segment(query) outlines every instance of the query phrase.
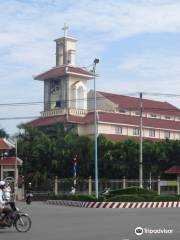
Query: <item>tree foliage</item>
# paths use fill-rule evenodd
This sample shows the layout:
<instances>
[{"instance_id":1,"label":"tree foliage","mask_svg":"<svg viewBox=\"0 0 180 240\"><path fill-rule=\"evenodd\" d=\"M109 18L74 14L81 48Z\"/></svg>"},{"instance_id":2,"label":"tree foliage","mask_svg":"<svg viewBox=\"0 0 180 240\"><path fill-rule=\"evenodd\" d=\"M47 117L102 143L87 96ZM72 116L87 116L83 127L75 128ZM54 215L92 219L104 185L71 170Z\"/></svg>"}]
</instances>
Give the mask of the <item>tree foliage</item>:
<instances>
[{"instance_id":1,"label":"tree foliage","mask_svg":"<svg viewBox=\"0 0 180 240\"><path fill-rule=\"evenodd\" d=\"M72 126L66 127L62 124L57 124L49 127L33 128L26 126L19 126L24 132L19 136L18 145L18 156L24 161L23 168L23 174L26 176L30 176L36 179L40 179L51 178L55 176L62 178L73 177L73 159L77 156L77 169L78 177L85 178L89 176L94 176L94 139L86 136L78 136ZM128 178L138 178L139 160L139 143L131 139L126 140L122 142L113 142L100 135L98 138L98 155L99 177L102 178L116 179L125 176ZM154 176L163 175L165 170L171 166L180 164L180 141L176 140L166 140L155 142L144 140L143 145L143 163L144 177L148 178L150 173Z\"/></svg>"},{"instance_id":2,"label":"tree foliage","mask_svg":"<svg viewBox=\"0 0 180 240\"><path fill-rule=\"evenodd\" d=\"M8 138L9 136L3 128L1 128L0 131L0 138Z\"/></svg>"}]
</instances>

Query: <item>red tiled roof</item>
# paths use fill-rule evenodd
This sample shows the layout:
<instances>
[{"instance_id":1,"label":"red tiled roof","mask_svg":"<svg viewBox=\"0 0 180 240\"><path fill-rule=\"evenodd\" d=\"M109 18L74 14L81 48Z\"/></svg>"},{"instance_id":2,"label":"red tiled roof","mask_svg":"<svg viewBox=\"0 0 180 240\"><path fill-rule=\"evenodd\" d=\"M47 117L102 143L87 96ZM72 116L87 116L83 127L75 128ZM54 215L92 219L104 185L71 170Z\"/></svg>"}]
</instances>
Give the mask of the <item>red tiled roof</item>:
<instances>
[{"instance_id":1,"label":"red tiled roof","mask_svg":"<svg viewBox=\"0 0 180 240\"><path fill-rule=\"evenodd\" d=\"M0 150L8 150L14 148L14 146L5 139L1 138L0 139Z\"/></svg>"},{"instance_id":2,"label":"red tiled roof","mask_svg":"<svg viewBox=\"0 0 180 240\"><path fill-rule=\"evenodd\" d=\"M100 123L101 122L113 123L124 124L139 126L140 122L140 118L137 116L133 116L122 114L112 113L102 112L101 112L98 113ZM175 121L165 120L153 118L147 118L143 117L143 127L150 127L164 129L180 130L180 121Z\"/></svg>"},{"instance_id":3,"label":"red tiled roof","mask_svg":"<svg viewBox=\"0 0 180 240\"><path fill-rule=\"evenodd\" d=\"M64 122L66 121L66 117L65 115L61 115L61 116L44 117L41 117L37 119L33 120L27 124L30 125L33 127L43 126L55 124L60 122Z\"/></svg>"},{"instance_id":4,"label":"red tiled roof","mask_svg":"<svg viewBox=\"0 0 180 240\"><path fill-rule=\"evenodd\" d=\"M93 112L89 112L85 117L83 117L72 115L63 115L48 117L42 117L34 120L28 123L30 125L36 127L41 126L50 125L58 123L69 122L83 124L89 124L94 123L94 114ZM140 122L140 120L139 116L134 116L116 113L104 112L98 112L98 121L101 122L109 124L110 123L126 125L139 126ZM143 127L148 127L164 129L179 130L180 130L180 121L175 121L165 120L153 118L147 118L143 117Z\"/></svg>"},{"instance_id":5,"label":"red tiled roof","mask_svg":"<svg viewBox=\"0 0 180 240\"><path fill-rule=\"evenodd\" d=\"M93 76L93 74L85 69L77 67L63 66L59 66L61 67L56 67L49 70L45 72L34 77L35 80L45 80L54 78L62 76L66 74L74 74L83 75L89 78L92 78Z\"/></svg>"},{"instance_id":6,"label":"red tiled roof","mask_svg":"<svg viewBox=\"0 0 180 240\"><path fill-rule=\"evenodd\" d=\"M150 112L159 114L170 115L180 116L180 110L174 106L167 102L156 101L154 100L143 99L143 111L146 112ZM126 110L133 110L138 111L139 108L140 110L140 99L135 97L126 96L109 93L101 92L98 91L98 93L102 95L106 98L107 98L111 101L119 106L119 109Z\"/></svg>"},{"instance_id":7,"label":"red tiled roof","mask_svg":"<svg viewBox=\"0 0 180 240\"><path fill-rule=\"evenodd\" d=\"M58 115L60 116L45 117L41 117L32 121L27 124L30 125L33 127L43 126L56 124L57 123L69 122L76 123L84 123L84 117L81 117L73 115Z\"/></svg>"},{"instance_id":8,"label":"red tiled roof","mask_svg":"<svg viewBox=\"0 0 180 240\"><path fill-rule=\"evenodd\" d=\"M15 165L16 163L17 160L17 165L22 165L22 160L18 158L14 157L3 157L5 158L0 158L0 165Z\"/></svg>"},{"instance_id":9,"label":"red tiled roof","mask_svg":"<svg viewBox=\"0 0 180 240\"><path fill-rule=\"evenodd\" d=\"M180 174L180 166L174 166L165 171L166 174Z\"/></svg>"}]
</instances>

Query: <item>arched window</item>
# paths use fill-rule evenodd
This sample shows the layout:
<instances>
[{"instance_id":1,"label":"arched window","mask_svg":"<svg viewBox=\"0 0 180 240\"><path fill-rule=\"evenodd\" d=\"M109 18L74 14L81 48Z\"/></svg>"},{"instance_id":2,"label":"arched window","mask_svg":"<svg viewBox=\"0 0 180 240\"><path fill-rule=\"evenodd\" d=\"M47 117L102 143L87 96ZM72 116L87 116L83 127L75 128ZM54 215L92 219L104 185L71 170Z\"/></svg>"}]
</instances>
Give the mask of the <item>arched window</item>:
<instances>
[{"instance_id":1,"label":"arched window","mask_svg":"<svg viewBox=\"0 0 180 240\"><path fill-rule=\"evenodd\" d=\"M76 88L73 86L71 90L71 97L72 101L71 102L71 106L72 108L76 108Z\"/></svg>"},{"instance_id":2,"label":"arched window","mask_svg":"<svg viewBox=\"0 0 180 240\"><path fill-rule=\"evenodd\" d=\"M79 86L77 90L77 108L80 109L84 109L84 90L82 86Z\"/></svg>"}]
</instances>

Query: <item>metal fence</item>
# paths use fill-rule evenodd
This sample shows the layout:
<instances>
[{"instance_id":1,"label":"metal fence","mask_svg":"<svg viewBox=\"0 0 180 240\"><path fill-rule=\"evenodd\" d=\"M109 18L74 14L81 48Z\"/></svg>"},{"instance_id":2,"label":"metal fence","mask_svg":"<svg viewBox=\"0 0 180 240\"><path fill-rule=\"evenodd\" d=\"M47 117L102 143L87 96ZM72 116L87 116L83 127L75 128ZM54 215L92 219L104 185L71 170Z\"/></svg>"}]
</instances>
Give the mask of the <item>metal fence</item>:
<instances>
[{"instance_id":1,"label":"metal fence","mask_svg":"<svg viewBox=\"0 0 180 240\"><path fill-rule=\"evenodd\" d=\"M51 179L41 184L38 184L34 186L32 186L32 190L34 194L34 199L38 200L46 199L51 194L67 194L72 193L72 188L74 184L74 179L59 179L56 177L55 179ZM143 186L144 188L158 193L159 194L176 194L180 195L180 181L176 180L163 180L159 178L155 178L157 179L147 179L143 180ZM139 186L139 180L137 179L128 179L125 178L121 179L99 179L99 193L101 193L107 189L114 190L121 189L134 186ZM90 178L88 179L77 179L75 189L77 194L90 194L90 195L95 193L95 180Z\"/></svg>"},{"instance_id":2,"label":"metal fence","mask_svg":"<svg viewBox=\"0 0 180 240\"><path fill-rule=\"evenodd\" d=\"M139 186L139 180L133 179L99 179L99 191L100 193L106 190L107 188L111 190L115 190L133 186ZM95 180L89 180L85 179L87 180L77 180L76 187L76 193L87 194L90 192L95 193ZM57 182L57 194L66 194L70 193L73 185L73 180L69 179L58 179ZM150 180L144 180L144 188L154 191L158 191L158 180L154 180L148 181ZM91 188L91 192L90 190L89 188Z\"/></svg>"}]
</instances>

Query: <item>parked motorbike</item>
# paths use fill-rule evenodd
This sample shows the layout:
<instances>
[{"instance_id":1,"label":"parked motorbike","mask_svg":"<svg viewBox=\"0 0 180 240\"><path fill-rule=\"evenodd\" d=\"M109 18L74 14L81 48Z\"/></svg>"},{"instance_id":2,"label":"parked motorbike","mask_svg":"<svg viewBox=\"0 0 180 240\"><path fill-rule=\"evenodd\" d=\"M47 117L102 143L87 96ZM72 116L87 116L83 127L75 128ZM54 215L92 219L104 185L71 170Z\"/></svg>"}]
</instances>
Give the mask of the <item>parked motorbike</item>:
<instances>
[{"instance_id":1,"label":"parked motorbike","mask_svg":"<svg viewBox=\"0 0 180 240\"><path fill-rule=\"evenodd\" d=\"M26 193L26 202L27 204L31 204L33 195L32 193Z\"/></svg>"},{"instance_id":2,"label":"parked motorbike","mask_svg":"<svg viewBox=\"0 0 180 240\"><path fill-rule=\"evenodd\" d=\"M5 217L4 217L2 213L1 220L3 219L4 224L0 224L0 228L8 228L15 227L18 232L26 232L30 230L32 224L31 219L28 214L21 212L18 208L14 207L10 213Z\"/></svg>"}]
</instances>

